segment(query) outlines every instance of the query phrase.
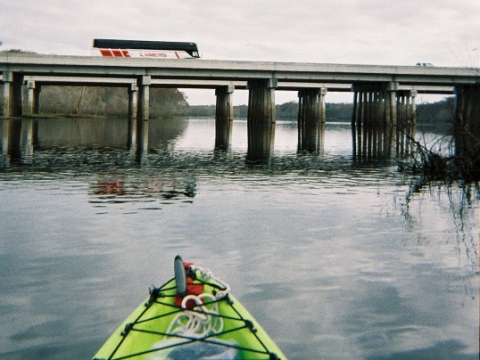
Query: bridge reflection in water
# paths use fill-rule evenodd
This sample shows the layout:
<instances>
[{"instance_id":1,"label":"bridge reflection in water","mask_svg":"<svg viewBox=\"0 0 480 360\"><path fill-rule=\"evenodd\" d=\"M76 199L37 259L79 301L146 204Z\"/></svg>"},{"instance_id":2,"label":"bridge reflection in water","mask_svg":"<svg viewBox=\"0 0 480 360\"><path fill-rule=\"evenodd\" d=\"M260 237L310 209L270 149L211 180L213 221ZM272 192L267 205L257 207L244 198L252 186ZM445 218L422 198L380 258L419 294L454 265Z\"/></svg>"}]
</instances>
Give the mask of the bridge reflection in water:
<instances>
[{"instance_id":1,"label":"bridge reflection in water","mask_svg":"<svg viewBox=\"0 0 480 360\"><path fill-rule=\"evenodd\" d=\"M83 149L100 148L109 149L123 149L128 151L131 162L138 162L147 156L149 152L166 149L171 141L183 133L188 125L186 120L179 120L164 122L150 121L148 131L144 135L150 145L148 149L140 149L130 142L128 121L120 119L38 119L25 118L21 119L0 119L0 166L4 168L9 166L11 161L23 164L32 164L34 150L53 148L58 152L79 152ZM410 139L413 138L414 126L409 122L392 126L380 121L359 121L352 124L352 156L356 160L388 159L409 154L411 145ZM247 128L248 145L246 151L246 160L250 163L268 163L274 154L275 134L276 123L263 123L249 124ZM324 155L326 122L299 122L297 152L303 154ZM233 121L225 121L215 125L215 152L229 152L231 148L233 125ZM148 142L142 141L142 145Z\"/></svg>"},{"instance_id":2,"label":"bridge reflection in water","mask_svg":"<svg viewBox=\"0 0 480 360\"><path fill-rule=\"evenodd\" d=\"M402 158L412 154L414 144L416 123L409 119L405 119L394 125L380 121L363 121L352 122L352 139L353 159L358 161L373 160L387 160L395 158Z\"/></svg>"},{"instance_id":3,"label":"bridge reflection in water","mask_svg":"<svg viewBox=\"0 0 480 360\"><path fill-rule=\"evenodd\" d=\"M4 119L0 121L0 168L8 167L11 158L15 160L19 160L24 164L30 164L33 158L34 144L36 129L36 121L32 119Z\"/></svg>"},{"instance_id":4,"label":"bridge reflection in water","mask_svg":"<svg viewBox=\"0 0 480 360\"><path fill-rule=\"evenodd\" d=\"M34 158L34 151L53 149L59 155L68 153L74 162L75 154L81 154L85 150L84 156L93 149L104 149L99 152L118 149L126 154L132 163L140 162L151 154L166 151L185 132L190 122L186 119L178 119L174 121L154 120L149 121L148 131L142 135L148 139L141 140L140 144L149 144L148 149L131 143L131 134L128 119L102 118L45 118L41 119L24 118L20 119L0 119L0 166L4 168L9 166L11 161L21 164L31 164ZM399 110L397 124L389 123L373 117L358 117L352 122L351 153L354 161L386 160L408 156L412 151L416 123L413 116ZM247 123L247 137L246 162L256 164L268 164L274 155L276 122ZM326 132L326 122L302 120L297 123L298 134L297 153L323 156L325 152ZM215 142L212 146L216 154L227 153L231 151L234 120L228 120L215 122Z\"/></svg>"}]
</instances>

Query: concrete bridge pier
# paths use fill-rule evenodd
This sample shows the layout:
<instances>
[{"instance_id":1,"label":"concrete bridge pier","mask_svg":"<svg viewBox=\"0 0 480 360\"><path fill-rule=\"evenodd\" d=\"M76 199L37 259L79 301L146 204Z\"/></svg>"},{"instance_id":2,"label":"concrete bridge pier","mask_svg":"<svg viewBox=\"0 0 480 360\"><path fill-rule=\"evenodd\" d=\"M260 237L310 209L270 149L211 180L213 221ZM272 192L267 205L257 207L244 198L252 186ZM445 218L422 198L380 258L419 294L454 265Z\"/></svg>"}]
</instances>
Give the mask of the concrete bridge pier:
<instances>
[{"instance_id":1,"label":"concrete bridge pier","mask_svg":"<svg viewBox=\"0 0 480 360\"><path fill-rule=\"evenodd\" d=\"M249 91L248 114L248 123L275 123L275 89L277 86L277 79L262 79L260 80L254 80L248 81L247 86Z\"/></svg>"},{"instance_id":2,"label":"concrete bridge pier","mask_svg":"<svg viewBox=\"0 0 480 360\"><path fill-rule=\"evenodd\" d=\"M395 126L397 123L397 92L399 88L399 84L396 82L390 82L382 84L382 86L385 92L384 94L385 96L385 118L386 122L391 124Z\"/></svg>"},{"instance_id":3,"label":"concrete bridge pier","mask_svg":"<svg viewBox=\"0 0 480 360\"><path fill-rule=\"evenodd\" d=\"M1 112L1 116L5 118L9 118L11 114L11 85L13 81L13 74L10 72L3 72L2 75L2 103L0 107Z\"/></svg>"},{"instance_id":4,"label":"concrete bridge pier","mask_svg":"<svg viewBox=\"0 0 480 360\"><path fill-rule=\"evenodd\" d=\"M138 88L137 84L131 84L128 90L129 99L128 108L128 136L127 145L129 148L132 155L136 155L137 145L137 130L138 126L137 122L138 118L137 119L138 111Z\"/></svg>"},{"instance_id":5,"label":"concrete bridge pier","mask_svg":"<svg viewBox=\"0 0 480 360\"><path fill-rule=\"evenodd\" d=\"M247 162L256 163L268 163L273 153L274 144L275 122L275 90L277 83L277 79L266 79L264 80L254 80L248 81L247 86L249 90L249 101L248 106L247 129L248 145L247 154Z\"/></svg>"},{"instance_id":6,"label":"concrete bridge pier","mask_svg":"<svg viewBox=\"0 0 480 360\"><path fill-rule=\"evenodd\" d=\"M2 94L3 102L1 105L2 117L7 118L14 116L22 116L22 106L23 98L22 94L23 76L22 74L15 73L7 71L2 73Z\"/></svg>"},{"instance_id":7,"label":"concrete bridge pier","mask_svg":"<svg viewBox=\"0 0 480 360\"><path fill-rule=\"evenodd\" d=\"M29 115L34 114L39 114L40 106L40 96L41 86L34 81L26 81L25 85L27 90L26 91L26 98L25 109L24 113Z\"/></svg>"},{"instance_id":8,"label":"concrete bridge pier","mask_svg":"<svg viewBox=\"0 0 480 360\"><path fill-rule=\"evenodd\" d=\"M354 158L359 160L387 158L391 156L391 149L395 134L395 129L397 121L397 110L396 91L398 88L398 83L356 83L351 87L354 93L352 119L352 132L353 154Z\"/></svg>"},{"instance_id":9,"label":"concrete bridge pier","mask_svg":"<svg viewBox=\"0 0 480 360\"><path fill-rule=\"evenodd\" d=\"M397 103L397 114L396 155L399 156L404 156L410 154L413 150L413 141L415 133L416 117L416 107L415 98L418 93L414 90L396 91Z\"/></svg>"},{"instance_id":10,"label":"concrete bridge pier","mask_svg":"<svg viewBox=\"0 0 480 360\"><path fill-rule=\"evenodd\" d=\"M480 162L480 85L476 84L474 85L463 85L455 86L456 102L455 127L455 152L456 156L462 157L473 162Z\"/></svg>"},{"instance_id":11,"label":"concrete bridge pier","mask_svg":"<svg viewBox=\"0 0 480 360\"><path fill-rule=\"evenodd\" d=\"M151 82L151 76L140 76L137 80L138 93L137 116L137 154L142 158L148 154L148 142L149 108L149 93Z\"/></svg>"},{"instance_id":12,"label":"concrete bridge pier","mask_svg":"<svg viewBox=\"0 0 480 360\"><path fill-rule=\"evenodd\" d=\"M137 84L130 84L129 88L128 89L129 98L128 109L128 117L131 118L137 118L138 112L138 88Z\"/></svg>"},{"instance_id":13,"label":"concrete bridge pier","mask_svg":"<svg viewBox=\"0 0 480 360\"><path fill-rule=\"evenodd\" d=\"M215 127L216 131L215 142L215 149L224 150L228 150L230 146L231 140L233 120L233 108L232 95L234 91L234 86L224 86L218 88L215 90L216 100L216 118Z\"/></svg>"},{"instance_id":14,"label":"concrete bridge pier","mask_svg":"<svg viewBox=\"0 0 480 360\"><path fill-rule=\"evenodd\" d=\"M319 88L315 89L303 89L298 92L299 101L298 124L298 151L301 152L305 151L308 152L320 153L320 150L324 133L324 124L326 120L325 101L325 96L327 92L327 88Z\"/></svg>"},{"instance_id":15,"label":"concrete bridge pier","mask_svg":"<svg viewBox=\"0 0 480 360\"><path fill-rule=\"evenodd\" d=\"M299 111L298 116L299 122L309 123L314 122L326 122L325 97L327 92L327 88L318 88L316 89L303 89L298 92L299 102Z\"/></svg>"},{"instance_id":16,"label":"concrete bridge pier","mask_svg":"<svg viewBox=\"0 0 480 360\"><path fill-rule=\"evenodd\" d=\"M144 120L149 120L149 93L151 82L151 76L140 76L137 80L138 97L137 108L137 118Z\"/></svg>"},{"instance_id":17,"label":"concrete bridge pier","mask_svg":"<svg viewBox=\"0 0 480 360\"><path fill-rule=\"evenodd\" d=\"M248 163L257 164L269 164L274 152L275 124L270 122L271 123L255 123L247 125L248 139L247 155L246 159Z\"/></svg>"}]
</instances>

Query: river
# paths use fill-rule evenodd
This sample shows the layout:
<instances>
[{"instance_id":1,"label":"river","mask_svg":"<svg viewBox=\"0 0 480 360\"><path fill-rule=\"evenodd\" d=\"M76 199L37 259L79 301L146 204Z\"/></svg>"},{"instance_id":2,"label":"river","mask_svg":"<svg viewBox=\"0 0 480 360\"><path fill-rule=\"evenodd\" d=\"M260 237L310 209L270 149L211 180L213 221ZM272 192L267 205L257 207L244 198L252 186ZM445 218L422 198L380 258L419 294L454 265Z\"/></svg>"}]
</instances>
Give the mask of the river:
<instances>
[{"instance_id":1,"label":"river","mask_svg":"<svg viewBox=\"0 0 480 360\"><path fill-rule=\"evenodd\" d=\"M479 192L477 185L433 183L417 189L415 177L398 171L394 161L352 161L352 132L348 123L327 123L318 153L297 153L297 123L277 121L274 146L266 163L247 162L247 121L235 119L228 150L215 150L215 119L150 120L150 145L153 149L145 160L137 163L126 148L127 126L123 119L50 118L34 120L37 145L26 165L8 160L0 171L0 359L32 359L89 359L123 319L147 296L150 285L159 286L173 276L173 261L176 254L211 270L230 284L233 294L244 304L290 359L479 359ZM423 135L433 138L440 135L432 130Z\"/></svg>"}]
</instances>

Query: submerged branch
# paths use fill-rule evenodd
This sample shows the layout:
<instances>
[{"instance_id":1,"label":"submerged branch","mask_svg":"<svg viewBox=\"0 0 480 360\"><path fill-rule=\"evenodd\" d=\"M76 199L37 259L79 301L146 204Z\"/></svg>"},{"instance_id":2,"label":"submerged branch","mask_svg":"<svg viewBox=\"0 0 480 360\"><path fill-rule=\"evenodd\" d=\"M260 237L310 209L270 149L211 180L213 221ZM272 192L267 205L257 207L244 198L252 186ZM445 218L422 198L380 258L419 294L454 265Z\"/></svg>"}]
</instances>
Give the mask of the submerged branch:
<instances>
[{"instance_id":1,"label":"submerged branch","mask_svg":"<svg viewBox=\"0 0 480 360\"><path fill-rule=\"evenodd\" d=\"M398 161L397 163L400 171L409 171L415 175L421 175L421 179L422 185L431 181L447 181L462 180L468 182L473 182L480 181L480 146L473 147L473 150L464 148L456 150L454 155L450 154L444 155L434 151L433 146L429 148L425 145L410 137L410 140L414 148L408 161Z\"/></svg>"}]
</instances>

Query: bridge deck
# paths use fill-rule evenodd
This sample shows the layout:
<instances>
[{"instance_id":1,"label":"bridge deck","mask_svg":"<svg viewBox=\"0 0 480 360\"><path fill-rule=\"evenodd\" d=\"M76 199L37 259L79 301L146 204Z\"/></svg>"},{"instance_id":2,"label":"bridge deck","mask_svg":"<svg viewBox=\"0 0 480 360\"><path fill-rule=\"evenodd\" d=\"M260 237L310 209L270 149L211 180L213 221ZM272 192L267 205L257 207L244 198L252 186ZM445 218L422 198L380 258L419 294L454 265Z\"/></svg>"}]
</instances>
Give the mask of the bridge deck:
<instances>
[{"instance_id":1,"label":"bridge deck","mask_svg":"<svg viewBox=\"0 0 480 360\"><path fill-rule=\"evenodd\" d=\"M147 75L154 79L210 80L233 81L246 81L258 79L275 79L281 82L349 84L357 82L396 82L402 85L427 85L450 86L462 84L480 84L480 68L474 68L368 65L297 63L210 60L170 60L107 58L97 57L18 54L2 53L0 57L0 72L17 72L26 75L70 76L91 77L134 77Z\"/></svg>"}]
</instances>

